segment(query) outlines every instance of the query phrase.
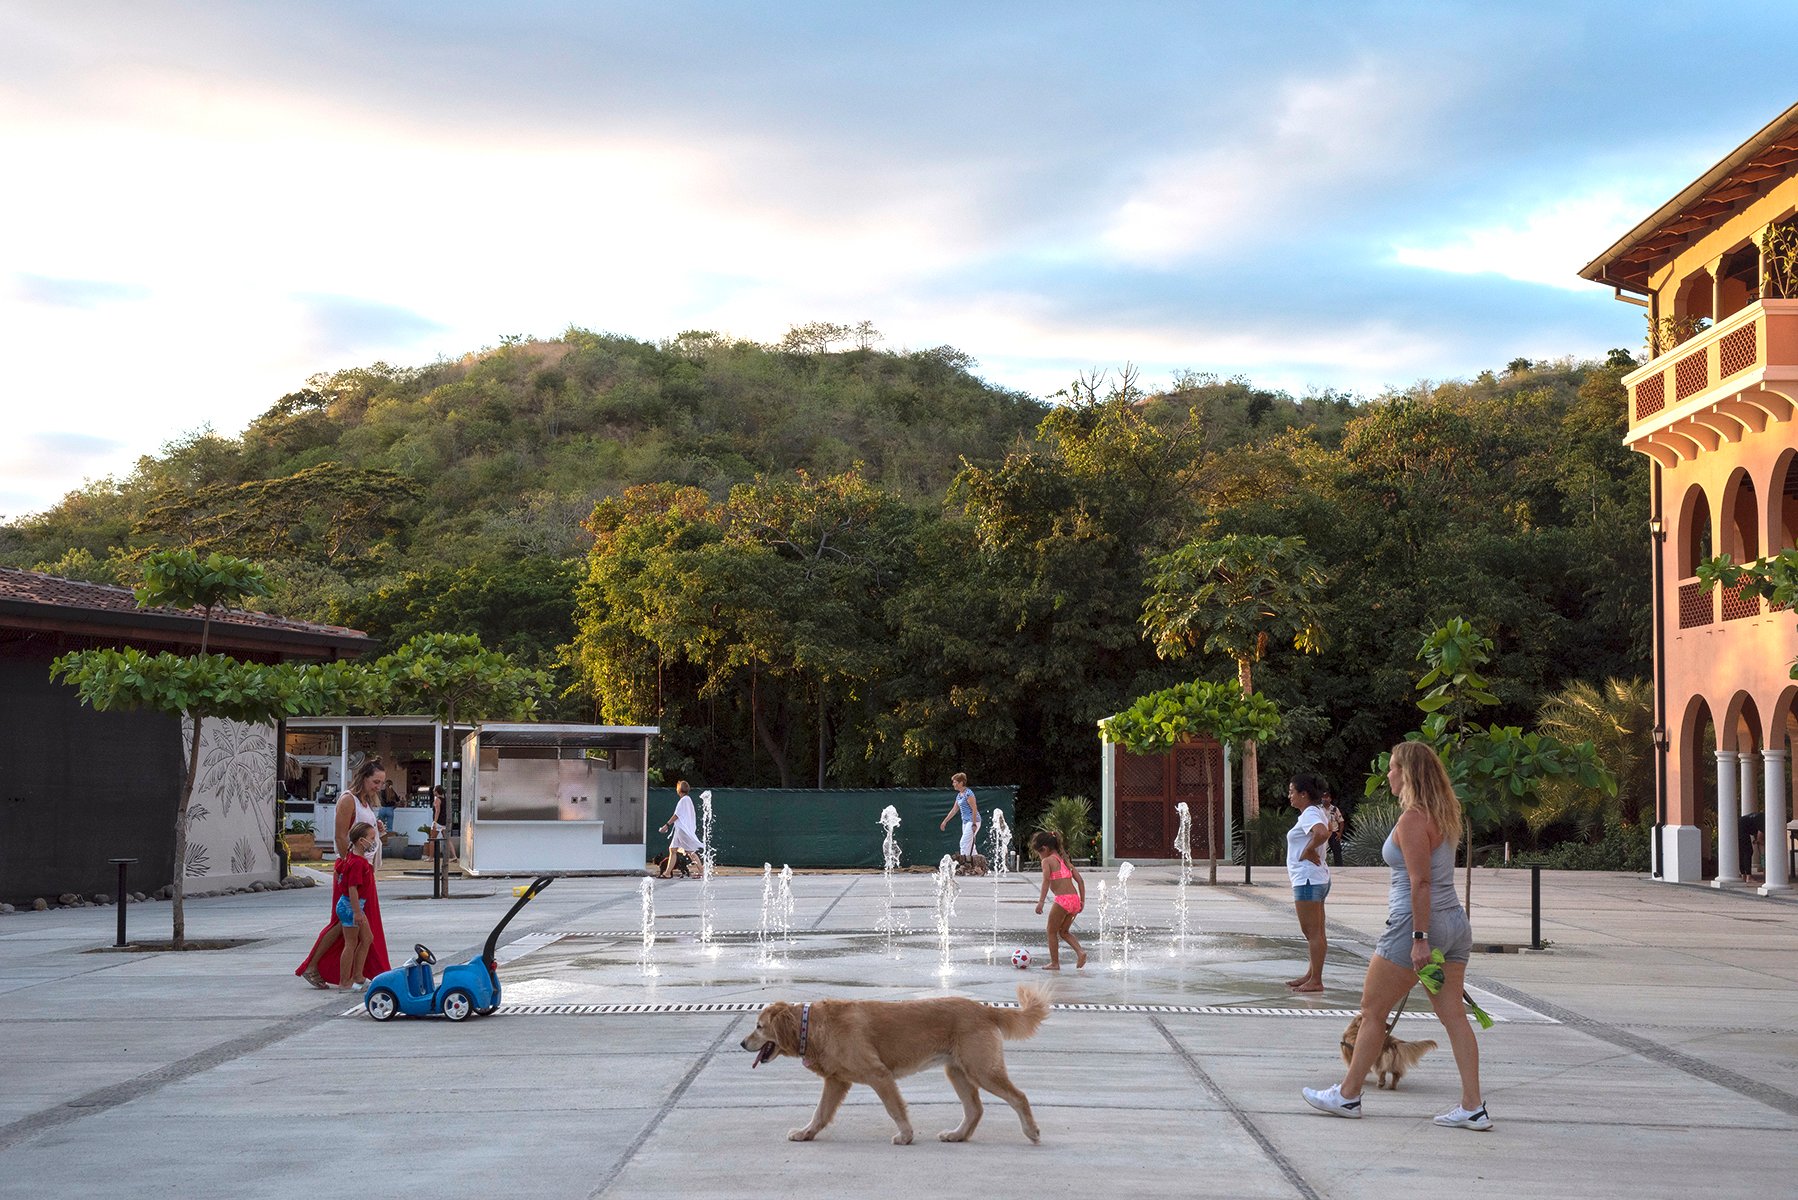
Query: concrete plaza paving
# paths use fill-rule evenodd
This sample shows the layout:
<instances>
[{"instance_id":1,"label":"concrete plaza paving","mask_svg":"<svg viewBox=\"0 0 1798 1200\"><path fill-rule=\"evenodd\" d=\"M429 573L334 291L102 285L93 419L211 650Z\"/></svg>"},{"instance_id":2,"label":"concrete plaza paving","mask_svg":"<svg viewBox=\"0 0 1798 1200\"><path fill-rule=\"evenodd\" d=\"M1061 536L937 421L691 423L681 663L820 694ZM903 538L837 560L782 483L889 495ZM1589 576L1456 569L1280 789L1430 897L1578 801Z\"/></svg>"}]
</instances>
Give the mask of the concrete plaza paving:
<instances>
[{"instance_id":1,"label":"concrete plaza paving","mask_svg":"<svg viewBox=\"0 0 1798 1200\"><path fill-rule=\"evenodd\" d=\"M182 954L113 954L111 908L0 916L0 1197L170 1196L243 1198L398 1192L442 1196L914 1197L922 1192L1207 1197L1575 1196L1798 1195L1798 904L1613 875L1545 875L1543 953L1476 955L1469 977L1500 1024L1480 1035L1485 1091L1497 1128L1483 1135L1431 1126L1459 1091L1446 1043L1391 1093L1368 1089L1365 1120L1337 1121L1306 1110L1297 1089L1339 1077L1338 1042L1384 910L1384 871L1337 871L1327 992L1295 999L1279 984L1303 958L1287 891L1265 876L1255 885L1189 889L1191 936L1178 952L1171 869L1142 868L1130 883L1134 956L1055 975L1008 965L1014 945L1044 953L1033 878L964 880L943 971L929 875L899 875L894 892L911 929L890 945L877 933L887 894L879 873L796 875L790 939L760 940L761 878L732 874L716 881L714 942L700 940L699 883L677 879L654 889L659 936L643 969L637 879L558 880L506 932L506 1010L467 1022L370 1022L344 994L312 991L289 974L324 919L326 893L314 888L190 901L189 936L256 939L234 950ZM956 1123L960 1108L940 1071L901 1082L921 1139L897 1148L879 1101L859 1087L818 1142L786 1142L815 1106L819 1081L792 1059L754 1069L737 1044L767 1000L960 994L1006 1001L1020 981L1051 985L1057 1008L1036 1039L1007 1044L1010 1072L1036 1109L1044 1143L1029 1145L1008 1108L993 1101L972 1143L945 1146L931 1135ZM511 901L511 880L457 880L458 899L431 901L424 878L384 879L383 910L395 962L422 940L446 962L472 953ZM1475 875L1475 934L1483 943L1528 941L1528 874L1486 871ZM166 903L133 910L134 932L166 935ZM1406 1016L1402 1036L1440 1036L1433 1017Z\"/></svg>"}]
</instances>

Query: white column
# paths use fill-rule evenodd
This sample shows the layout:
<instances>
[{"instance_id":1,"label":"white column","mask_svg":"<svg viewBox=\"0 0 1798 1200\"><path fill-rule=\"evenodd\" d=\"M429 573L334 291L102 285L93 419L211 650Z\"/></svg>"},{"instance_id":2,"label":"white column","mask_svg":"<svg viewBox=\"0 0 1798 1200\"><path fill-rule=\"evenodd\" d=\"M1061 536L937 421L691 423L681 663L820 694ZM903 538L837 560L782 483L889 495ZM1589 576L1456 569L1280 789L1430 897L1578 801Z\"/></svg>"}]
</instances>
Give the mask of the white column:
<instances>
[{"instance_id":1,"label":"white column","mask_svg":"<svg viewBox=\"0 0 1798 1200\"><path fill-rule=\"evenodd\" d=\"M1791 891L1788 867L1790 860L1787 828L1787 806L1786 751L1768 749L1763 751L1765 818L1765 857L1766 869L1765 884L1757 890L1764 895Z\"/></svg>"},{"instance_id":2,"label":"white column","mask_svg":"<svg viewBox=\"0 0 1798 1200\"><path fill-rule=\"evenodd\" d=\"M1738 785L1739 781L1738 752L1719 749L1716 753L1717 763L1717 874L1713 882L1714 888L1740 882L1737 822L1735 818L1739 813Z\"/></svg>"},{"instance_id":3,"label":"white column","mask_svg":"<svg viewBox=\"0 0 1798 1200\"><path fill-rule=\"evenodd\" d=\"M1744 816L1757 815L1760 811L1759 787L1764 770L1757 751L1742 751L1740 755L1739 771L1740 809ZM1750 852L1750 874L1755 866Z\"/></svg>"}]
</instances>

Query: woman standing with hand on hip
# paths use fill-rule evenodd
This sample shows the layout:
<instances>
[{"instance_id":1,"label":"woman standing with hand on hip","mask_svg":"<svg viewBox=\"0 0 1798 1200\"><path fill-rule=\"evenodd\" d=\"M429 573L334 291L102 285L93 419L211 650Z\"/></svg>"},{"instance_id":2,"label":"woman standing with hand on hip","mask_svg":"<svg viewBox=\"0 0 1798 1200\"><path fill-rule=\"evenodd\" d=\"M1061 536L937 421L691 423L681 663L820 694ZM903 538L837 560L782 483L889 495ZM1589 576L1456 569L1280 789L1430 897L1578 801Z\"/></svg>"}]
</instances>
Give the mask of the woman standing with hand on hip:
<instances>
[{"instance_id":1,"label":"woman standing with hand on hip","mask_svg":"<svg viewBox=\"0 0 1798 1200\"><path fill-rule=\"evenodd\" d=\"M1298 922L1308 944L1308 969L1304 974L1287 982L1287 986L1297 992L1313 993L1323 991L1322 973L1327 946L1324 903L1331 886L1330 872L1323 860L1323 848L1330 836L1331 825L1321 800L1326 788L1316 776L1300 773L1289 782L1288 799L1290 806L1298 810L1298 819L1287 835L1287 864Z\"/></svg>"},{"instance_id":2,"label":"woman standing with hand on hip","mask_svg":"<svg viewBox=\"0 0 1798 1200\"><path fill-rule=\"evenodd\" d=\"M1493 1127L1480 1088L1478 1047L1463 1006L1465 973L1472 945L1470 923L1453 886L1454 853L1462 832L1463 812L1440 758L1428 744L1407 741L1392 749L1387 779L1389 788L1401 803L1401 816L1381 851L1392 872L1386 928L1369 963L1362 1000L1361 1030L1344 1080L1326 1089L1302 1089L1307 1104L1334 1116L1360 1118L1362 1086L1385 1040L1374 1031L1384 1030L1392 1009L1418 981L1418 970L1430 962L1433 948L1444 955L1442 986L1428 996L1450 1042L1461 1081L1461 1104L1433 1119L1437 1125L1484 1131Z\"/></svg>"}]
</instances>

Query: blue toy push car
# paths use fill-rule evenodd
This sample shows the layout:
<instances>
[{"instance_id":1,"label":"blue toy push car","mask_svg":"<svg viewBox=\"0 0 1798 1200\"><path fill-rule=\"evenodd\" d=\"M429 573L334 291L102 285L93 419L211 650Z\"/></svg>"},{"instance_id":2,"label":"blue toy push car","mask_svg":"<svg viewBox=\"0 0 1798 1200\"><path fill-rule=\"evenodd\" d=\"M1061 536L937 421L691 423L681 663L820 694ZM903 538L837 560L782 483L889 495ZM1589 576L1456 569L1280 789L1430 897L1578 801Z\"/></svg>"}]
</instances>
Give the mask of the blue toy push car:
<instances>
[{"instance_id":1,"label":"blue toy push car","mask_svg":"<svg viewBox=\"0 0 1798 1200\"><path fill-rule=\"evenodd\" d=\"M500 1005L501 987L497 972L496 951L500 933L526 904L553 881L551 877L538 877L489 934L480 957L448 967L434 981L432 970L437 961L426 945L415 944L415 957L403 966L379 974L370 981L365 996L365 1009L375 1021L386 1021L397 1015L423 1017L439 1014L458 1023L471 1015L490 1015Z\"/></svg>"}]
</instances>

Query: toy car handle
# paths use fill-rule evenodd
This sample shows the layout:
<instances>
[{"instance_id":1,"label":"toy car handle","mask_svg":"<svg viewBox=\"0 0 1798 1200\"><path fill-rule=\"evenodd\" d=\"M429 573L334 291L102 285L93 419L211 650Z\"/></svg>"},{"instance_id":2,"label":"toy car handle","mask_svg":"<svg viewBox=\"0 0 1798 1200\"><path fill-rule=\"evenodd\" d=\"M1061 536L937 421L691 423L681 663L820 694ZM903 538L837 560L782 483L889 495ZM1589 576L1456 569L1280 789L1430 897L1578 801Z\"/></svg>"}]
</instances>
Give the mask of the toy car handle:
<instances>
[{"instance_id":1,"label":"toy car handle","mask_svg":"<svg viewBox=\"0 0 1798 1200\"><path fill-rule=\"evenodd\" d=\"M499 936L520 910L553 881L553 877L543 876L534 880L490 933L483 949L482 959L491 974L497 975L496 953Z\"/></svg>"}]
</instances>

